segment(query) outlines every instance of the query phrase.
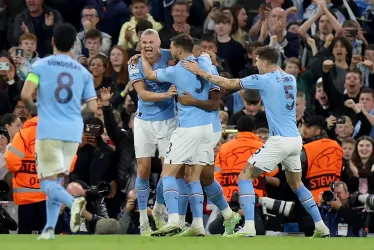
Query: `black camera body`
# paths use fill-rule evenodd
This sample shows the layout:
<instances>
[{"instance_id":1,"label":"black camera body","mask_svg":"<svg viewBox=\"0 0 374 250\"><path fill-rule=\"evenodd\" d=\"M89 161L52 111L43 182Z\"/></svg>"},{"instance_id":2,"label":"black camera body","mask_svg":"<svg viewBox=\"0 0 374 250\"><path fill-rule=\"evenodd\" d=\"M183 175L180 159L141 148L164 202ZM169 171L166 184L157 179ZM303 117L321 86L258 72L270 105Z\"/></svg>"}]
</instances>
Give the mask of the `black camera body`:
<instances>
[{"instance_id":1,"label":"black camera body","mask_svg":"<svg viewBox=\"0 0 374 250\"><path fill-rule=\"evenodd\" d=\"M105 198L108 197L111 192L111 184L105 181L101 181L97 186L93 185L88 189L86 189L86 196L89 197L101 197Z\"/></svg>"}]
</instances>

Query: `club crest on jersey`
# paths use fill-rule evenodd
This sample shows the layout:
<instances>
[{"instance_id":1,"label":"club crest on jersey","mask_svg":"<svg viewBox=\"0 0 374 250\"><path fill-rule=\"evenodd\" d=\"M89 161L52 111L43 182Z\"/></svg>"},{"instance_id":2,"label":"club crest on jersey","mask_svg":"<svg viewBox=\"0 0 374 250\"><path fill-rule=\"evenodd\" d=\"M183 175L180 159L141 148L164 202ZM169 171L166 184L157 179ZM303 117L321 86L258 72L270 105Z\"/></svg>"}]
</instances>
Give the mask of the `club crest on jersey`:
<instances>
[{"instance_id":1,"label":"club crest on jersey","mask_svg":"<svg viewBox=\"0 0 374 250\"><path fill-rule=\"evenodd\" d=\"M129 75L137 74L139 73L139 69L137 64L130 64L129 67Z\"/></svg>"}]
</instances>

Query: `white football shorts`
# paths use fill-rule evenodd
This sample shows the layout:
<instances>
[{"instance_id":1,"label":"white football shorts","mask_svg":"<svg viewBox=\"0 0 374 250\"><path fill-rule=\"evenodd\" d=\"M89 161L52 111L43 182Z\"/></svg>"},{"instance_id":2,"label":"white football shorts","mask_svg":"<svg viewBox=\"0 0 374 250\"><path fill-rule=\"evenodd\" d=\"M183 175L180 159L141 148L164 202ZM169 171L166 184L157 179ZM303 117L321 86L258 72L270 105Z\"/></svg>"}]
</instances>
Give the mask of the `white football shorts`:
<instances>
[{"instance_id":1,"label":"white football shorts","mask_svg":"<svg viewBox=\"0 0 374 250\"><path fill-rule=\"evenodd\" d=\"M155 156L156 149L158 149L160 157L164 157L168 146L170 141L171 136L173 132L177 126L177 118L174 118L162 121L146 121L135 117L134 122L134 140L135 152L136 158L140 158L153 157Z\"/></svg>"},{"instance_id":2,"label":"white football shorts","mask_svg":"<svg viewBox=\"0 0 374 250\"><path fill-rule=\"evenodd\" d=\"M36 140L35 148L36 150L36 161L38 177L41 179L42 178L50 177L59 174L63 174L68 175L70 171L71 164L77 152L80 143L74 142L69 142L57 140Z\"/></svg>"},{"instance_id":3,"label":"white football shorts","mask_svg":"<svg viewBox=\"0 0 374 250\"><path fill-rule=\"evenodd\" d=\"M255 152L247 162L262 170L266 172L270 172L274 170L280 162L282 165L283 169L292 172L301 172L302 170L301 166L300 155L302 148L302 140L301 136L295 137L271 136L262 147Z\"/></svg>"},{"instance_id":4,"label":"white football shorts","mask_svg":"<svg viewBox=\"0 0 374 250\"><path fill-rule=\"evenodd\" d=\"M182 127L177 127L172 134L169 146L167 150L164 162L166 164L172 164L201 165L212 165L214 161L212 142L211 142L213 135L212 136L213 131L212 124L206 125L186 128Z\"/></svg>"}]
</instances>

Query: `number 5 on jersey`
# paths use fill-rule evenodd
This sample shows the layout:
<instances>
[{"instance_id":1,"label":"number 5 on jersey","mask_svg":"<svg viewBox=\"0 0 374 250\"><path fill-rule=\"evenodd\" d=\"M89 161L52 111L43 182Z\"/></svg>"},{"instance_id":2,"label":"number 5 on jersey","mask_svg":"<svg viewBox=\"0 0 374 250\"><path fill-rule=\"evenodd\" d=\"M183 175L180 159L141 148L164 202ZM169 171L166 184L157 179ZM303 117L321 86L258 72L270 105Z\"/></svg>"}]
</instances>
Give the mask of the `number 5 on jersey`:
<instances>
[{"instance_id":1,"label":"number 5 on jersey","mask_svg":"<svg viewBox=\"0 0 374 250\"><path fill-rule=\"evenodd\" d=\"M57 102L63 104L70 102L73 96L73 93L71 87L73 84L73 78L71 74L64 72L63 72L59 74L57 78L57 84L58 86L55 91L55 97Z\"/></svg>"}]
</instances>

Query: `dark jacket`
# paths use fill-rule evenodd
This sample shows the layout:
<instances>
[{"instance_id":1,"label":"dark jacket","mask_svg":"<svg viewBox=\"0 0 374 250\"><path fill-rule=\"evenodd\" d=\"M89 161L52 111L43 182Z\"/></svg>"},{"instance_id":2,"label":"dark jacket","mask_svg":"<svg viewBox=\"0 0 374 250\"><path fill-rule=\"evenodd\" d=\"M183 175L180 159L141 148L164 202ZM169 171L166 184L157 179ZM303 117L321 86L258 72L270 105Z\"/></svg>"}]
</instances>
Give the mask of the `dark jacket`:
<instances>
[{"instance_id":1,"label":"dark jacket","mask_svg":"<svg viewBox=\"0 0 374 250\"><path fill-rule=\"evenodd\" d=\"M334 210L328 211L328 209L320 208L321 216L325 223L328 227L330 231L330 237L339 237L338 232L338 224L347 224L348 228L347 237L360 237L362 232L361 230L364 225L364 221L362 215L357 214L358 211L354 211L351 207L345 207L341 206L338 210Z\"/></svg>"},{"instance_id":2,"label":"dark jacket","mask_svg":"<svg viewBox=\"0 0 374 250\"><path fill-rule=\"evenodd\" d=\"M282 46L284 50L284 54L282 56L284 61L285 58L295 57L297 58L299 57L300 49L300 41L299 36L293 33L287 32L285 39L280 45ZM268 37L264 42L265 44L269 44L270 42L270 38Z\"/></svg>"},{"instance_id":3,"label":"dark jacket","mask_svg":"<svg viewBox=\"0 0 374 250\"><path fill-rule=\"evenodd\" d=\"M44 41L40 41L38 40L38 48L44 47L48 50L45 51L50 54L53 53L51 43L51 39L53 35L53 29L55 25L63 22L61 14L56 10L50 8L44 5L41 20L42 18L44 23L44 15L53 12L54 16L54 25L48 26L44 25L43 29L44 35ZM13 37L14 41L13 42L14 45L18 45L19 38L23 33L21 26L23 22L27 27L30 32L38 36L40 34L37 34L33 23L33 19L30 14L30 11L27 9L21 13L16 16L14 24ZM38 51L42 58L45 54L42 54ZM39 44L40 42L43 44Z\"/></svg>"},{"instance_id":4,"label":"dark jacket","mask_svg":"<svg viewBox=\"0 0 374 250\"><path fill-rule=\"evenodd\" d=\"M135 151L133 138L130 133L124 130L119 127L113 114L113 109L110 105L108 106L103 106L104 119L104 123L107 133L109 137L116 147L116 152L118 159L117 172L117 179L116 181L121 190L127 189L130 184L131 177L134 171L134 164L133 160L135 159Z\"/></svg>"}]
</instances>

